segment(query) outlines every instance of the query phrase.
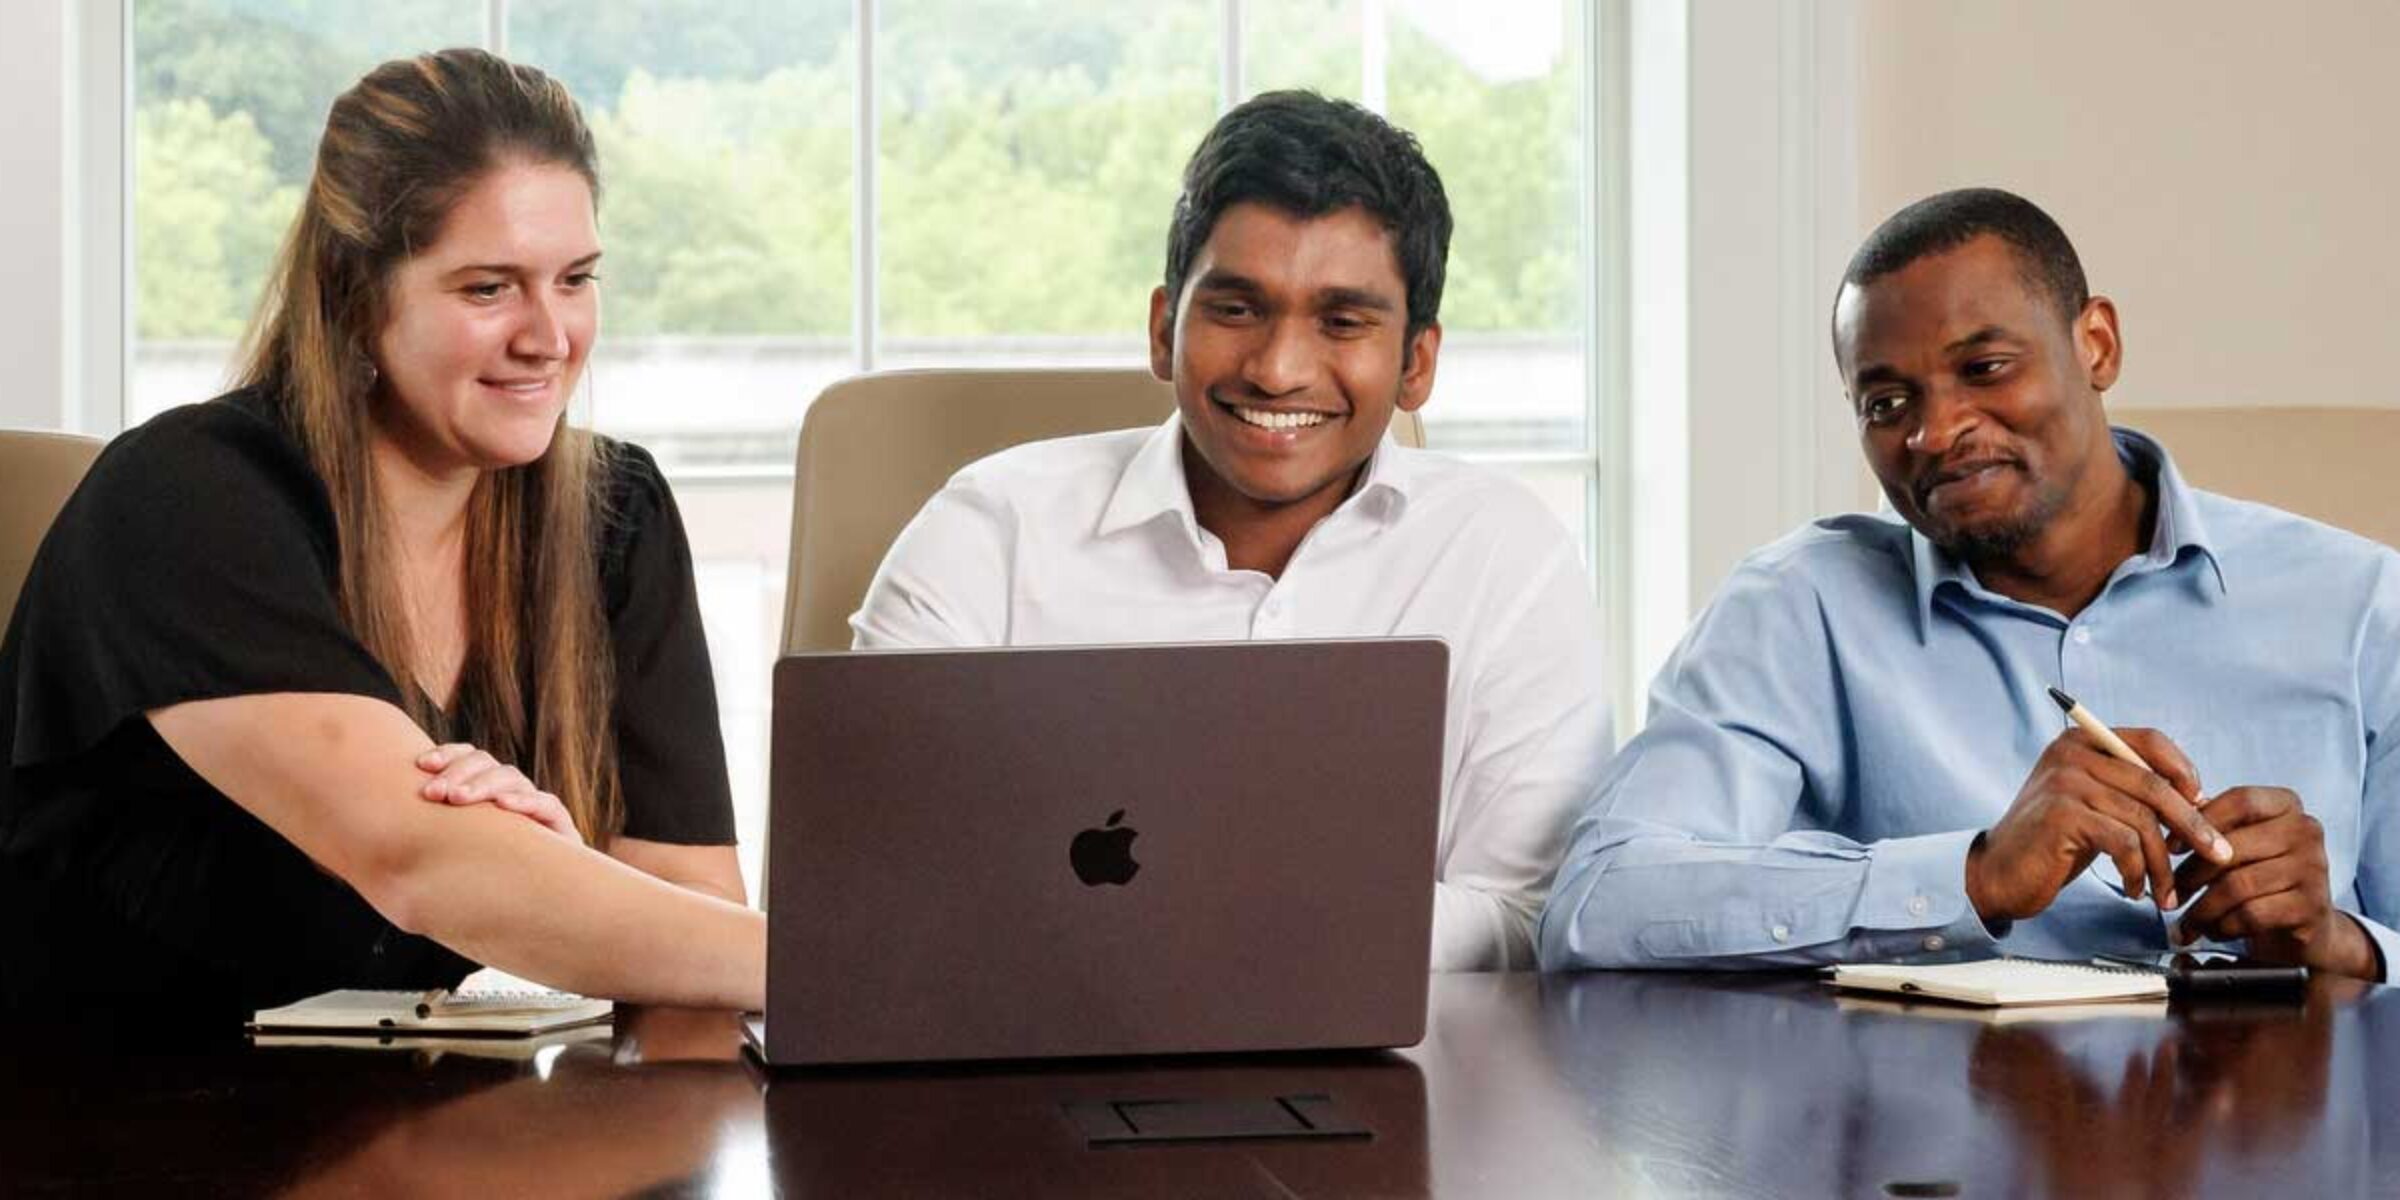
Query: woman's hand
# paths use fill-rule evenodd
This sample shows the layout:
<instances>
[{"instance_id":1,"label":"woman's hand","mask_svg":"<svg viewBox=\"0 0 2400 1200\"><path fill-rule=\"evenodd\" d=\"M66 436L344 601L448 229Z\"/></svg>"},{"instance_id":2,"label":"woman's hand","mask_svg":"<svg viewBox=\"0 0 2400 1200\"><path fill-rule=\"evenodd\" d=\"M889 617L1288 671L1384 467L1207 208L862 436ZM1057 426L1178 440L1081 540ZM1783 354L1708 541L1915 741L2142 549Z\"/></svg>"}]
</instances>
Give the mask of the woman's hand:
<instances>
[{"instance_id":1,"label":"woman's hand","mask_svg":"<svg viewBox=\"0 0 2400 1200\"><path fill-rule=\"evenodd\" d=\"M419 769L432 776L419 790L424 799L458 805L489 803L526 817L580 845L582 838L565 806L556 796L538 789L523 773L469 744L455 743L438 746L415 760Z\"/></svg>"}]
</instances>

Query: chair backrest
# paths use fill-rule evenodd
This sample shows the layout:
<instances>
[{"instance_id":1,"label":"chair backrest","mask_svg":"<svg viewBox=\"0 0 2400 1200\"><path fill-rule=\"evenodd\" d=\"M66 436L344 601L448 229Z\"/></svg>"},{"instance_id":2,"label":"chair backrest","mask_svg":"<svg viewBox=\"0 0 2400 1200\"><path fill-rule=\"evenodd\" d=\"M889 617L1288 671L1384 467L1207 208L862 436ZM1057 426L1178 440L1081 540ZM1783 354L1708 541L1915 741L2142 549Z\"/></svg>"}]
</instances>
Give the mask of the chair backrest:
<instances>
[{"instance_id":1,"label":"chair backrest","mask_svg":"<svg viewBox=\"0 0 2400 1200\"><path fill-rule=\"evenodd\" d=\"M7 624L34 556L57 513L104 446L100 440L84 436L46 432L0 431L0 629Z\"/></svg>"},{"instance_id":2,"label":"chair backrest","mask_svg":"<svg viewBox=\"0 0 2400 1200\"><path fill-rule=\"evenodd\" d=\"M2142 408L2110 406L2110 421L2148 433L2168 449L2185 478L2200 488L2279 507L2400 548L2400 489L2393 480L2400 467L2400 408L2241 407Z\"/></svg>"},{"instance_id":3,"label":"chair backrest","mask_svg":"<svg viewBox=\"0 0 2400 1200\"><path fill-rule=\"evenodd\" d=\"M957 470L986 455L1028 441L1157 424L1175 407L1171 387L1139 369L969 369L896 371L852 377L829 386L810 406L798 445L782 652L848 649L848 618L858 608L887 549L903 527ZM1393 422L1392 435L1404 445L1422 446L1422 427L1415 414L1402 413Z\"/></svg>"}]
</instances>

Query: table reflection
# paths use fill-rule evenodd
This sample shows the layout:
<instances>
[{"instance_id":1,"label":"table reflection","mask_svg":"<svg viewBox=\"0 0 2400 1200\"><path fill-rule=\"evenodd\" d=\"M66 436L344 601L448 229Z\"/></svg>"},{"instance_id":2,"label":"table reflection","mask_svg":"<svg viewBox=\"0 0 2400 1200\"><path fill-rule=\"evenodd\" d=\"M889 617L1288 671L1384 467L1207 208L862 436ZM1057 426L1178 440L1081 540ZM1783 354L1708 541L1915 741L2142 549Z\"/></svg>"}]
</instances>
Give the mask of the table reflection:
<instances>
[{"instance_id":1,"label":"table reflection","mask_svg":"<svg viewBox=\"0 0 2400 1200\"><path fill-rule=\"evenodd\" d=\"M761 1152L757 1090L739 1064L735 1024L727 1013L626 1009L614 1031L572 1031L521 1041L419 1043L414 1049L289 1051L335 1055L406 1054L426 1084L454 1088L462 1074L491 1072L497 1059L512 1065L504 1077L430 1103L412 1104L345 1131L342 1145L314 1158L285 1194L304 1197L362 1194L616 1196L632 1193L731 1194L737 1181L754 1178Z\"/></svg>"},{"instance_id":2,"label":"table reflection","mask_svg":"<svg viewBox=\"0 0 2400 1200\"><path fill-rule=\"evenodd\" d=\"M2320 999L2303 1010L2230 1006L2188 1011L2106 1040L2068 1023L1992 1025L1983 1029L1972 1050L1967 1077L1973 1093L1999 1115L2025 1147L2039 1186L2053 1193L2171 1198L2194 1194L2207 1164L2238 1174L2245 1165L2279 1163L2307 1143L2326 1111L2335 1023L2330 1000ZM2312 1191L2319 1196L2357 1191L2359 1180L2319 1176ZM2363 1169L2361 1136L2344 1164Z\"/></svg>"},{"instance_id":3,"label":"table reflection","mask_svg":"<svg viewBox=\"0 0 2400 1200\"><path fill-rule=\"evenodd\" d=\"M1837 997L1810 977L1608 974L1547 978L1519 974L1437 978L1427 1044L1403 1053L765 1073L742 1056L732 1014L628 1009L614 1028L522 1042L264 1047L238 1042L120 1048L23 1029L0 1063L0 1194L259 1195L288 1194L650 1195L1767 1196L2336 1196L2400 1194L2400 992L2317 980L2303 1004L1976 1011ZM1375 1133L1364 1142L1241 1141L1092 1149L1064 1108L1075 1101L1256 1098L1326 1092Z\"/></svg>"},{"instance_id":4,"label":"table reflection","mask_svg":"<svg viewBox=\"0 0 2400 1200\"><path fill-rule=\"evenodd\" d=\"M1319 1195L1410 1196L1427 1193L1425 1086L1417 1065L1389 1053L1220 1059L762 1072L772 1181L780 1195L947 1197L1190 1195L1220 1197ZM1248 1140L1093 1149L1065 1114L1066 1104L1088 1101L1254 1099L1321 1092L1374 1131L1368 1139L1344 1141Z\"/></svg>"},{"instance_id":5,"label":"table reflection","mask_svg":"<svg viewBox=\"0 0 2400 1200\"><path fill-rule=\"evenodd\" d=\"M2319 980L2304 1003L2149 1004L1988 1010L1835 996L1813 978L1628 977L1552 980L1544 989L1544 1027L1608 1154L1631 1164L1657 1190L1781 1195L2362 1195L2375 1173L2366 1059L2372 1022L2400 1022L2399 999L2345 981Z\"/></svg>"}]
</instances>

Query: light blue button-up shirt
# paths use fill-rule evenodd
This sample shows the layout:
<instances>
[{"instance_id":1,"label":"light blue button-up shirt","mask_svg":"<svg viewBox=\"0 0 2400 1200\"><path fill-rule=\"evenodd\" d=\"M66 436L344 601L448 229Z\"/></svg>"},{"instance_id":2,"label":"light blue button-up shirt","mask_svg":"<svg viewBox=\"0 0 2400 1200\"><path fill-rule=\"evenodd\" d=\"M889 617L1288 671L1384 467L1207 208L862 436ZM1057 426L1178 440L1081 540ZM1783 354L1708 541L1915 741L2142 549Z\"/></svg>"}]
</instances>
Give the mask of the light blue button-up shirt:
<instances>
[{"instance_id":1,"label":"light blue button-up shirt","mask_svg":"<svg viewBox=\"0 0 2400 1200\"><path fill-rule=\"evenodd\" d=\"M1964 894L1964 860L1974 838L2002 817L2064 719L2045 691L2057 685L2110 723L2161 729L2188 754L2208 796L2240 784L2290 787L2322 825L2335 906L2362 919L2388 965L2400 957L2400 638L2400 553L2282 511L2190 489L2155 441L2118 429L2118 451L2138 477L2156 479L2158 517L2148 551L2121 563L2097 598L2073 619L1998 595L1895 516L1856 514L1819 521L1749 556L1698 620L1652 686L1650 722L1611 765L1575 830L1538 932L1544 967L1759 967L2000 953L2056 958L2165 949L2169 914L2123 897L2114 864L2104 858L2065 887L2043 914L1988 931Z\"/></svg>"}]
</instances>

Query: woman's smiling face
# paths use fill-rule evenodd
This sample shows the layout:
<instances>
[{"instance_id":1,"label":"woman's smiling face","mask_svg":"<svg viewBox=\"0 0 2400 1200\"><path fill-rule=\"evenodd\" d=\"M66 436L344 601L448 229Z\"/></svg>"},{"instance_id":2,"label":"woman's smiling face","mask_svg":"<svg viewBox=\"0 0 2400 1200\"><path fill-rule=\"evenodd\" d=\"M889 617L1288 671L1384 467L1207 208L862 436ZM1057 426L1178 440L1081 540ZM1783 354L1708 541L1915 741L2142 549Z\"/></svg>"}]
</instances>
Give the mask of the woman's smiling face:
<instances>
[{"instance_id":1,"label":"woman's smiling face","mask_svg":"<svg viewBox=\"0 0 2400 1200\"><path fill-rule=\"evenodd\" d=\"M516 466L537 460L549 447L599 327L596 266L600 253L592 192L582 174L560 163L503 162L480 176L451 208L437 240L396 267L386 288L386 318L372 349L379 377L375 398L377 431L428 473Z\"/></svg>"}]
</instances>

